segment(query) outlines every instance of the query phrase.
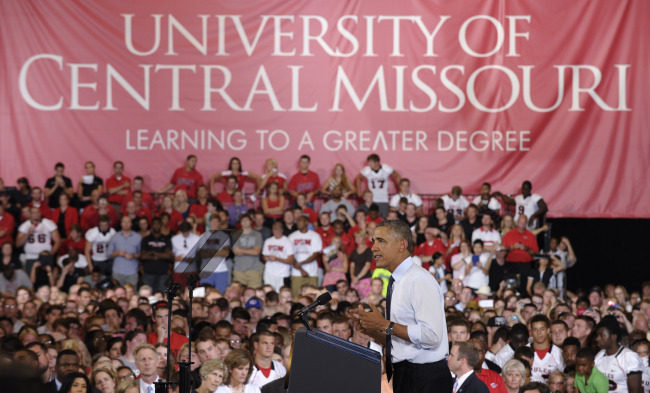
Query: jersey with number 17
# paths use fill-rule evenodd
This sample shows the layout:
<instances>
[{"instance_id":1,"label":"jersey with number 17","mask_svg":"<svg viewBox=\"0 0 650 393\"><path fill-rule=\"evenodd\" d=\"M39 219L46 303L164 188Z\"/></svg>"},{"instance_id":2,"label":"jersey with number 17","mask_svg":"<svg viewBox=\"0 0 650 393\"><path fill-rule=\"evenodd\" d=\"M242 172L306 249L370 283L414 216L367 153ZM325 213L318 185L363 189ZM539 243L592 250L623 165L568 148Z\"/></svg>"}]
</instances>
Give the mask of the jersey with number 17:
<instances>
[{"instance_id":1,"label":"jersey with number 17","mask_svg":"<svg viewBox=\"0 0 650 393\"><path fill-rule=\"evenodd\" d=\"M389 203L389 192L388 194L390 177L394 170L390 165L382 164L379 170L376 171L367 166L362 169L361 174L363 176L367 179L369 189L373 195L373 202L378 203Z\"/></svg>"}]
</instances>

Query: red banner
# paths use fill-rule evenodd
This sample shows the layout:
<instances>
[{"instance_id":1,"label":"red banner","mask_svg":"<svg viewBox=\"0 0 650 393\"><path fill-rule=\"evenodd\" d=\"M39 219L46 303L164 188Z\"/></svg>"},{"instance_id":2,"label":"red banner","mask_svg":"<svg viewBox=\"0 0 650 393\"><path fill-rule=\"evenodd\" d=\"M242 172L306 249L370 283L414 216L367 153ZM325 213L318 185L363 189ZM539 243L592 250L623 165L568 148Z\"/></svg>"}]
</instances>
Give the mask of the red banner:
<instances>
[{"instance_id":1,"label":"red banner","mask_svg":"<svg viewBox=\"0 0 650 393\"><path fill-rule=\"evenodd\" d=\"M277 158L280 171L292 176L301 153L312 156L312 167L324 180L337 162L343 163L352 177L360 171L368 154L375 152L403 176L411 178L415 193L444 193L458 183L466 193L477 192L485 180L504 193L518 193L522 181L528 179L547 203L552 217L650 217L649 181L650 127L647 92L650 87L649 1L548 0L543 2L485 1L224 1L50 1L26 0L0 2L0 23L2 67L0 175L8 185L24 175L40 186L52 174L55 161L65 162L68 176L79 178L86 160L94 160L100 177L109 177L113 160L125 161L127 176L143 175L151 191L163 187L188 154L196 154L203 178L226 169L229 158L238 155L247 171L261 173L266 158Z\"/></svg>"}]
</instances>

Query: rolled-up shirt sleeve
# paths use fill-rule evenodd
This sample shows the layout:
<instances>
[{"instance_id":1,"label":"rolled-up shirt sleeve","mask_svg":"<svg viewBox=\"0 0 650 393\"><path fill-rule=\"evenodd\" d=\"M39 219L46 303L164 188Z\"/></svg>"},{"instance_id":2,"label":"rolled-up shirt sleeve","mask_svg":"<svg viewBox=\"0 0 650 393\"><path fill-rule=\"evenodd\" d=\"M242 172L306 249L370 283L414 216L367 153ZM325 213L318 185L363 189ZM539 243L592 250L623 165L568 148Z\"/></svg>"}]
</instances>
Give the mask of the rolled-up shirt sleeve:
<instances>
[{"instance_id":1,"label":"rolled-up shirt sleeve","mask_svg":"<svg viewBox=\"0 0 650 393\"><path fill-rule=\"evenodd\" d=\"M411 293L410 300L415 311L416 324L408 324L407 328L410 341L418 347L431 349L436 348L446 339L446 328L445 324L444 307L442 303L442 296L439 287L432 284L431 280L420 278L414 280L410 291Z\"/></svg>"}]
</instances>

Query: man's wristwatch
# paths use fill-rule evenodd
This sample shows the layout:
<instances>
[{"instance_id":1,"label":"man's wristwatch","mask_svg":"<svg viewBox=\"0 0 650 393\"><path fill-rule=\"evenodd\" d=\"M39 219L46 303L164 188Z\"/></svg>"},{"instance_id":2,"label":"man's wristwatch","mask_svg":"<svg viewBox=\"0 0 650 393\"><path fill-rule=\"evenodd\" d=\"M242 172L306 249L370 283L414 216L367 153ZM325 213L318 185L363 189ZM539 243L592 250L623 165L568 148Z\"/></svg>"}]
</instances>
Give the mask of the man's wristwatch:
<instances>
[{"instance_id":1,"label":"man's wristwatch","mask_svg":"<svg viewBox=\"0 0 650 393\"><path fill-rule=\"evenodd\" d=\"M396 323L391 321L389 325L385 330L386 335L388 336L392 336L394 333L394 329L393 329L395 324Z\"/></svg>"}]
</instances>

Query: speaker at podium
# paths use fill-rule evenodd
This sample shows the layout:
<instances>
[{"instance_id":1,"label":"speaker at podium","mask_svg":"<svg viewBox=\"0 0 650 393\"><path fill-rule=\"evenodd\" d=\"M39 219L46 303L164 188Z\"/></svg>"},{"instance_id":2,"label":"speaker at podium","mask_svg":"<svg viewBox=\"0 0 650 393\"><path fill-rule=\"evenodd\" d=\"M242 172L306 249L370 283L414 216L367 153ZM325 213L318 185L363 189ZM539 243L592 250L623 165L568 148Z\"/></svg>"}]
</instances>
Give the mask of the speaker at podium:
<instances>
[{"instance_id":1,"label":"speaker at podium","mask_svg":"<svg viewBox=\"0 0 650 393\"><path fill-rule=\"evenodd\" d=\"M375 351L354 343L320 331L310 331L301 327L295 334L289 374L288 393L379 393L381 389L381 354Z\"/></svg>"}]
</instances>

